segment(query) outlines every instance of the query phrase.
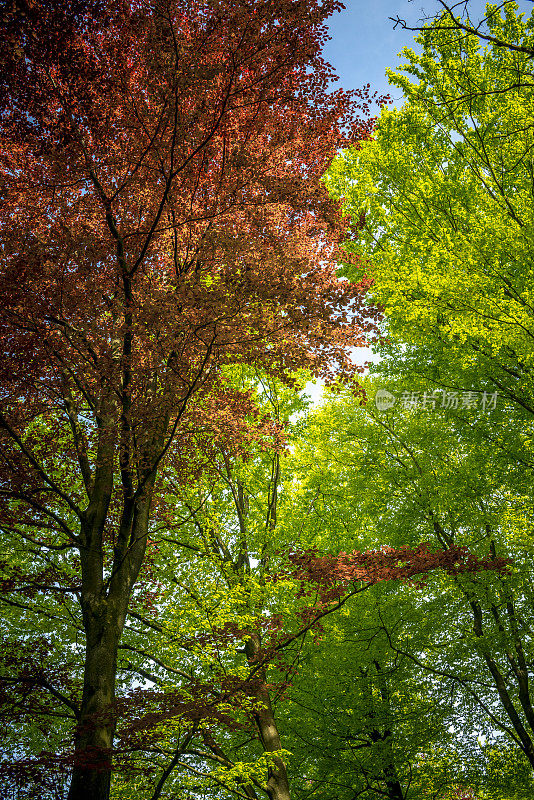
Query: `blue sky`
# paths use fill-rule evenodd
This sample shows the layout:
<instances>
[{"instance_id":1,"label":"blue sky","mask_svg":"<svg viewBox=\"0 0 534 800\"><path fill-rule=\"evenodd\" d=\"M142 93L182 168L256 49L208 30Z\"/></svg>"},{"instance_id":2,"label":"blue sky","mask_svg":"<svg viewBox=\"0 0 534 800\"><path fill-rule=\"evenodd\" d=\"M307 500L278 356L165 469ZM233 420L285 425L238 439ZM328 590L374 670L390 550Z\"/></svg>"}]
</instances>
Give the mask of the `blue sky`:
<instances>
[{"instance_id":1,"label":"blue sky","mask_svg":"<svg viewBox=\"0 0 534 800\"><path fill-rule=\"evenodd\" d=\"M389 67L395 68L399 62L396 54L406 45L411 45L413 41L413 34L399 29L393 30L393 23L387 18L398 14L404 18L414 19L415 23L420 15L413 12L420 4L420 0L372 0L368 3L361 0L345 0L346 10L333 16L329 28L331 38L324 50L324 56L335 68L340 80L337 85L345 89L357 89L370 82L372 91L385 92L389 91L385 70Z\"/></svg>"},{"instance_id":2,"label":"blue sky","mask_svg":"<svg viewBox=\"0 0 534 800\"><path fill-rule=\"evenodd\" d=\"M405 46L412 46L414 33L399 29L393 30L393 23L387 17L398 15L410 24L418 25L418 20L425 14L434 14L439 6L437 0L343 0L347 10L333 16L329 28L331 38L324 50L325 58L335 67L340 80L337 86L347 89L357 89L369 82L373 91L386 92L390 90L384 73L387 68L396 68L401 61L396 55ZM478 20L482 17L485 4L479 0L469 0L470 16ZM531 0L518 0L519 9L529 16L533 8ZM401 99L398 92L393 96L397 104Z\"/></svg>"}]
</instances>

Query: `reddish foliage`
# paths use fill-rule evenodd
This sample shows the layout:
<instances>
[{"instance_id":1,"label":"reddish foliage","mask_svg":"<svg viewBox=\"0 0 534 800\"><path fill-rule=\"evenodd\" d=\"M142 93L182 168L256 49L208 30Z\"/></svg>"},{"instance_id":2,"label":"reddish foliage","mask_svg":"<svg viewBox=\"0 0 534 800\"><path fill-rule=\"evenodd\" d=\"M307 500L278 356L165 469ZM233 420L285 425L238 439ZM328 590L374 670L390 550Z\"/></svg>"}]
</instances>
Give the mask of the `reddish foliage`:
<instances>
[{"instance_id":1,"label":"reddish foliage","mask_svg":"<svg viewBox=\"0 0 534 800\"><path fill-rule=\"evenodd\" d=\"M468 788L458 787L454 791L454 796L459 800L476 800L476 796L473 790Z\"/></svg>"},{"instance_id":2,"label":"reddish foliage","mask_svg":"<svg viewBox=\"0 0 534 800\"><path fill-rule=\"evenodd\" d=\"M416 577L437 569L442 569L451 575L472 574L485 570L505 572L509 569L509 558L480 558L470 553L466 547L452 546L445 550L432 551L428 543L421 543L415 548L404 546L399 548L383 547L379 550L320 556L315 548L305 551L293 550L287 554L291 565L290 574L301 581L300 595L319 593L319 603L326 604L337 601L355 586L360 590L383 581L396 580L410 581Z\"/></svg>"},{"instance_id":3,"label":"reddish foliage","mask_svg":"<svg viewBox=\"0 0 534 800\"><path fill-rule=\"evenodd\" d=\"M2 287L3 327L12 344L2 374L13 400L23 392L26 402L21 421L31 412L30 397L45 409L63 390L59 383L61 363L94 395L103 379L115 382L124 377L113 352L130 326L136 337L129 354L129 414L140 426L168 403L171 388L173 412L196 381L213 387L220 375L208 366L240 357L280 373L305 365L328 377L335 362L348 369L347 346L359 341L360 327L369 327L358 312L361 288L336 279L335 258L345 225L318 180L337 148L369 133L369 122L356 118L357 98L341 91L328 97L324 90L329 72L316 53L324 34L316 25L340 3L263 1L254 3L190 2L186 4L94 3L35 5L31 33L20 19L11 21L7 38L20 37L5 68L3 176L7 204L2 223L6 247ZM197 408L196 426L207 420L223 429L244 411L224 412L231 395L206 409ZM150 391L155 369L166 392Z\"/></svg>"},{"instance_id":4,"label":"reddish foliage","mask_svg":"<svg viewBox=\"0 0 534 800\"><path fill-rule=\"evenodd\" d=\"M369 93L328 92L332 69L321 59L325 19L342 5L336 0L39 0L16 0L0 15L0 36L6 45L0 57L0 182L2 186L0 304L2 411L0 415L0 519L12 538L44 550L45 567L35 566L33 577L11 570L4 588L42 592L43 581L79 591L81 614L88 642L103 642L115 654L128 606L145 559L149 523L167 510L157 499L162 464L182 481L199 474L216 452L241 453L251 443L282 445L280 427L257 414L252 395L235 387L226 375L228 364L252 364L290 383L293 370L305 367L329 380L354 374L349 351L375 329L376 312L363 306L368 282L357 285L338 279L336 261L347 224L319 180L332 158L343 146L370 135ZM114 657L100 659L96 648L88 648L81 719L94 719L113 701ZM82 724L78 727L75 781L79 797L106 797L85 769L83 751L94 752ZM76 555L67 561L82 577L65 581L49 564L66 547ZM149 587L138 599L153 604L158 588Z\"/></svg>"}]
</instances>

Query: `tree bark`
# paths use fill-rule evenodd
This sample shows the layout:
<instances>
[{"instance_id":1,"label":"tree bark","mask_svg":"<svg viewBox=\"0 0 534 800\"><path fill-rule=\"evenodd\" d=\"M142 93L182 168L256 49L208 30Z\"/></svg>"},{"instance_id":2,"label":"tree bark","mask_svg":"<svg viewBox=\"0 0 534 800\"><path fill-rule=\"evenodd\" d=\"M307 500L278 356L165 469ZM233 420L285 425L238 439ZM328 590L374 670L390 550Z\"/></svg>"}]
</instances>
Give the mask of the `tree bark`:
<instances>
[{"instance_id":1,"label":"tree bark","mask_svg":"<svg viewBox=\"0 0 534 800\"><path fill-rule=\"evenodd\" d=\"M148 481L142 494L130 503L125 503L110 577L104 581L103 568L103 553L100 527L101 519L95 529L95 518L88 514L92 524L83 536L87 546L81 549L82 583L81 601L86 640L83 695L75 739L74 764L68 800L109 800L111 779L113 742L116 728L115 707L115 689L118 647L125 622L129 601L144 558L151 501L155 474Z\"/></svg>"},{"instance_id":2,"label":"tree bark","mask_svg":"<svg viewBox=\"0 0 534 800\"><path fill-rule=\"evenodd\" d=\"M380 694L386 716L386 723L383 732L377 729L372 730L370 736L373 743L382 742L382 756L384 760L383 771L384 780L386 785L387 797L391 800L405 800L405 796L398 776L393 749L393 729L390 696L390 694L384 673L378 661L374 659L374 665L376 670Z\"/></svg>"},{"instance_id":3,"label":"tree bark","mask_svg":"<svg viewBox=\"0 0 534 800\"><path fill-rule=\"evenodd\" d=\"M264 752L275 754L282 749L281 742L265 680L265 671L263 667L259 672L260 682L258 686L252 693L252 697L257 703L257 709L254 715ZM291 800L289 784L285 763L281 757L274 755L268 774L267 791L270 800ZM253 634L246 644L246 655L251 667L259 655L261 646L259 634Z\"/></svg>"},{"instance_id":4,"label":"tree bark","mask_svg":"<svg viewBox=\"0 0 534 800\"><path fill-rule=\"evenodd\" d=\"M534 743L524 725L509 693L506 680L497 663L491 654L484 637L482 611L480 604L474 599L469 600L473 616L473 629L478 641L479 651L483 656L496 688L503 707L518 737L518 743L534 771ZM522 686L519 685L519 692Z\"/></svg>"},{"instance_id":5,"label":"tree bark","mask_svg":"<svg viewBox=\"0 0 534 800\"><path fill-rule=\"evenodd\" d=\"M112 752L115 729L114 705L118 639L117 630L113 631L108 624L100 625L97 619L87 632L86 656L84 676L84 685L80 718L76 731L74 765L68 800L108 800L110 791Z\"/></svg>"}]
</instances>

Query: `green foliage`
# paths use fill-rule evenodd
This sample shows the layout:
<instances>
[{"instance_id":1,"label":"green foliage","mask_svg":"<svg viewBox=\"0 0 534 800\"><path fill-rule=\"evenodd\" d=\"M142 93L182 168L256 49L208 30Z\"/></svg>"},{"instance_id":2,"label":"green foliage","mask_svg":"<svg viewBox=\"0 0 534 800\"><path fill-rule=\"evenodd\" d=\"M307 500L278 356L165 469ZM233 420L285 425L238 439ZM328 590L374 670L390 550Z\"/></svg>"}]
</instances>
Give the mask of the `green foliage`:
<instances>
[{"instance_id":1,"label":"green foliage","mask_svg":"<svg viewBox=\"0 0 534 800\"><path fill-rule=\"evenodd\" d=\"M361 257L361 268L348 267L347 274L356 280L365 270L374 278L373 298L385 308L388 337L398 346L404 342L407 353L394 351L410 375L419 375L435 386L481 391L491 389L532 411L533 338L532 334L534 223L532 196L534 128L534 83L529 55L490 45L483 49L476 39L456 30L435 30L431 25L419 38L422 54L405 48L402 72L389 72L390 81L404 92L407 101L401 110L383 109L373 140L340 154L327 174L326 182L333 195L343 199L344 210L356 221L365 211L365 224L356 241L347 243L347 249ZM518 43L531 40L534 17L527 24L516 14L515 4L506 4L504 19L496 12L488 23L492 33Z\"/></svg>"},{"instance_id":2,"label":"green foliage","mask_svg":"<svg viewBox=\"0 0 534 800\"><path fill-rule=\"evenodd\" d=\"M366 386L369 403L364 412L347 399L345 408L333 402L317 416L317 441L330 413L335 420L328 433L331 455L314 479L330 509L357 539L369 535L378 543L399 544L424 538L442 545L461 541L475 552L496 551L514 559L509 577L465 579L433 578L413 606L412 621L390 624L390 646L419 668L438 707L445 691L454 747L435 739L417 759L411 791L441 799L460 788L481 798L527 797L531 789L533 719L529 678L533 657L531 608L533 487L533 265L534 86L531 56L512 45L532 47L534 16L525 23L512 2L502 8L487 6L489 35L513 46L482 45L479 39L452 25L446 13L418 36L421 54L405 48L400 72L389 72L390 82L403 91L406 101L400 110L383 109L372 141L339 154L326 176L326 185L358 226L358 238L348 241L344 274L356 281L365 275L373 281L372 298L385 310L381 359L374 371L382 377ZM389 392L390 407L379 411L374 402L376 391ZM478 732L488 744L481 748L464 731ZM456 785L442 780L455 774ZM497 730L509 739L495 738ZM523 753L530 751L529 767Z\"/></svg>"},{"instance_id":3,"label":"green foliage","mask_svg":"<svg viewBox=\"0 0 534 800\"><path fill-rule=\"evenodd\" d=\"M506 460L495 459L490 448L452 413L438 410L416 411L397 406L387 412L379 411L371 400L364 406L347 392L332 398L310 416L309 423L296 445L293 460L298 480L293 483L293 505L298 519L307 517L301 533L303 541L313 541L314 531L321 529L323 547L346 550L430 541L435 548L457 542L482 555L493 550L513 558L513 567L507 578L488 574L458 578L437 574L427 578L423 588L400 586L370 595L365 606L360 596L347 613L345 633L332 639L343 617L327 625L329 645L322 658L332 658L332 680L343 673L343 653L348 653L353 687L366 663L375 658L390 676L394 762L405 783L411 774L410 797L440 797L439 792L462 785L491 787L486 768L480 763L476 735L494 736L495 730L511 727L487 668L486 654L503 677L510 697L525 723L518 690L510 671L509 655L520 645L529 664L534 656L532 637L532 544L530 535L532 512L532 483ZM372 703L354 693L342 695L349 709L360 708L359 724ZM321 750L336 764L341 763L344 750L333 738ZM369 777L371 751L363 751L366 765L351 763L360 780L365 772ZM472 603L481 609L483 631L475 634ZM369 379L363 385L372 399L382 383ZM317 682L324 682L328 667L316 671ZM298 716L298 731L306 725ZM434 784L436 794L426 792Z\"/></svg>"}]
</instances>

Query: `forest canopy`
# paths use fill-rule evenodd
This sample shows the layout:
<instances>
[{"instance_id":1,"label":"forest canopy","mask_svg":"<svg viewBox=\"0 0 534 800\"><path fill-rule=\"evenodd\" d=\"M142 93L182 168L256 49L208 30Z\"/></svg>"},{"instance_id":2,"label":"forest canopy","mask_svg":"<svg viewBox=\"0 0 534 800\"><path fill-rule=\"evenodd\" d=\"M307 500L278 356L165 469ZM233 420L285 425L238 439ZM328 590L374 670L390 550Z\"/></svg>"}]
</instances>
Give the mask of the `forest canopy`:
<instances>
[{"instance_id":1,"label":"forest canopy","mask_svg":"<svg viewBox=\"0 0 534 800\"><path fill-rule=\"evenodd\" d=\"M234 800L530 800L534 794L533 611L534 326L532 322L534 139L534 15L526 22L514 2L488 7L483 22L446 5L422 26L389 82L404 95L400 109L375 94L331 88L332 69L321 57L329 15L343 9L338 0L175 0L16 2L2 12L1 133L2 170L0 492L2 646L0 650L0 787L6 800ZM355 348L371 345L377 358L367 371L354 361ZM321 403L311 404L305 386L319 378L326 385Z\"/></svg>"}]
</instances>

